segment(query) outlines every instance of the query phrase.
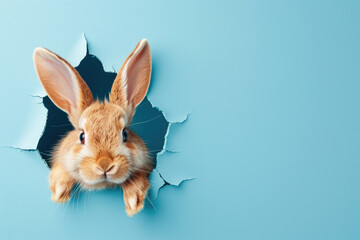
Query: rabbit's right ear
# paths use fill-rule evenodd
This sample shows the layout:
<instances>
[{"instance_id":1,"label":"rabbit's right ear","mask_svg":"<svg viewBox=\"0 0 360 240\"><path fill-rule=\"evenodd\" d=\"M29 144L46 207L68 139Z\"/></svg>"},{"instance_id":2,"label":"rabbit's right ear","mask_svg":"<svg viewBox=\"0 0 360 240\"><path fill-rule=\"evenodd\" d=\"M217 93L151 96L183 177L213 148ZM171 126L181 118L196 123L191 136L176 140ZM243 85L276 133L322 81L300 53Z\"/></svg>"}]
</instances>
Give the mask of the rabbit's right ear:
<instances>
[{"instance_id":1,"label":"rabbit's right ear","mask_svg":"<svg viewBox=\"0 0 360 240\"><path fill-rule=\"evenodd\" d=\"M33 58L36 71L39 78L48 95L55 105L67 113L70 121L75 128L78 127L80 115L93 101L93 97L89 88L80 75L68 62L49 50L42 48L35 48Z\"/></svg>"}]
</instances>

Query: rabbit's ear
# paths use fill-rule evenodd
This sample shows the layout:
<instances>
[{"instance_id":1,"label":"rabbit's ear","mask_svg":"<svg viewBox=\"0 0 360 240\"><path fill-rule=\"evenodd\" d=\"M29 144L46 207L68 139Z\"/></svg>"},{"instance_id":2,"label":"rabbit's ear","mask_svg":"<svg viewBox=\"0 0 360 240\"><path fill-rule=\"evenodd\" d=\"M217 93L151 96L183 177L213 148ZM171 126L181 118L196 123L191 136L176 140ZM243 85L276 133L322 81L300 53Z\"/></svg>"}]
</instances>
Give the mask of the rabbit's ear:
<instances>
[{"instance_id":1,"label":"rabbit's ear","mask_svg":"<svg viewBox=\"0 0 360 240\"><path fill-rule=\"evenodd\" d=\"M39 78L48 95L55 105L67 113L70 121L74 127L78 127L78 124L81 113L93 102L93 97L89 88L79 74L68 62L49 50L42 48L35 48L33 58L36 71Z\"/></svg>"},{"instance_id":2,"label":"rabbit's ear","mask_svg":"<svg viewBox=\"0 0 360 240\"><path fill-rule=\"evenodd\" d=\"M145 98L150 82L151 72L151 56L149 43L146 39L142 39L137 45L131 54L127 58L124 63L116 77L113 84L109 98L111 103L114 103L119 105L125 109L128 115L129 123L135 111L136 106Z\"/></svg>"}]
</instances>

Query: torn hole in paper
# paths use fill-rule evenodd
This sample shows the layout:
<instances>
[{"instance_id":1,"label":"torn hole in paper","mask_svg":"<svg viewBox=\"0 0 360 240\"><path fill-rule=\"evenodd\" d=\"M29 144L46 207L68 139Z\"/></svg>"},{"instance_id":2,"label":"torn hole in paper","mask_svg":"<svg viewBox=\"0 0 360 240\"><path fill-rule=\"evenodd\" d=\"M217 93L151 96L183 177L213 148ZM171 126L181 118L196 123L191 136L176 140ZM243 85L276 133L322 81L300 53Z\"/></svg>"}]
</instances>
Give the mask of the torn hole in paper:
<instances>
[{"instance_id":1,"label":"torn hole in paper","mask_svg":"<svg viewBox=\"0 0 360 240\"><path fill-rule=\"evenodd\" d=\"M171 145L167 150L166 145L167 136L170 134L171 125L176 123L169 122L166 118L165 114L160 110L152 105L148 98L145 98L142 103L138 106L130 127L133 130L143 139L147 146L154 162L157 163L157 159L168 154L175 154L176 150ZM51 167L50 158L53 150L56 145L73 127L69 121L66 113L56 107L47 95L44 97L37 95L33 97L39 105L43 104L43 109L47 110L47 116L44 130L41 136L38 140L36 148L47 165ZM87 84L91 90L95 99L103 100L108 97L113 82L116 76L117 72L105 72L101 61L95 56L89 53L85 36L83 36L83 40L79 41L82 54L76 56L77 60L71 62L80 62L76 69ZM179 179L173 184L173 179L169 181L162 176L161 171L167 171L163 169L160 170L156 167L149 176L150 186L149 195L151 199L156 199L158 194L159 189L166 185L170 185L179 186L182 181L186 180L190 180L193 178ZM179 119L176 124L180 124L186 120L187 116L183 119ZM36 150L29 148L23 149L20 143L19 150ZM80 56L83 56L82 61L78 60ZM28 145L33 147L33 144Z\"/></svg>"}]
</instances>

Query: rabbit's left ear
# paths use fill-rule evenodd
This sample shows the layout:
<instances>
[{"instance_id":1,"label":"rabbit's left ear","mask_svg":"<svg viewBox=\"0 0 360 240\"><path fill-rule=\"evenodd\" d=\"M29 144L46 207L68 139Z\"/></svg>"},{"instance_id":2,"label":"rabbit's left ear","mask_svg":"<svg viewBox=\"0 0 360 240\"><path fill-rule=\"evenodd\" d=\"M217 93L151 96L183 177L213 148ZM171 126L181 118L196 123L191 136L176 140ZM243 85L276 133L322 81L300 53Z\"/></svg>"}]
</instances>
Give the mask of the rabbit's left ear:
<instances>
[{"instance_id":1,"label":"rabbit's left ear","mask_svg":"<svg viewBox=\"0 0 360 240\"><path fill-rule=\"evenodd\" d=\"M116 77L113 84L109 98L110 102L119 105L124 108L127 113L129 119L128 123L130 123L135 111L136 106L145 98L150 83L151 71L151 55L149 43L146 39L142 39L137 45L130 55L128 56Z\"/></svg>"}]
</instances>

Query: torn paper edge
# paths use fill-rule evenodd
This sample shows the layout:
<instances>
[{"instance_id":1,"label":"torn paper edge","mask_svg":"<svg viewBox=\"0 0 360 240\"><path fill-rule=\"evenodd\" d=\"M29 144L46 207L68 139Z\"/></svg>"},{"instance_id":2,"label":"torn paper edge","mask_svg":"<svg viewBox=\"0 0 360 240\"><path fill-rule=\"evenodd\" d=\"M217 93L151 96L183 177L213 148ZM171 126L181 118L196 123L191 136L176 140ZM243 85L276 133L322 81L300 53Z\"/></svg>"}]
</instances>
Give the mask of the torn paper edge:
<instances>
[{"instance_id":1,"label":"torn paper edge","mask_svg":"<svg viewBox=\"0 0 360 240\"><path fill-rule=\"evenodd\" d=\"M36 101L34 105L36 106L40 106L40 108L36 110L33 116L35 116L30 123L29 126L18 143L13 146L4 146L9 148L21 151L37 151L37 144L45 129L48 110L42 105L39 104L43 102ZM158 158L166 152L177 154L177 151L167 149L167 140L170 133L171 124L181 124L187 121L189 116L192 113L182 114L176 119L171 119L167 116L166 111L161 110L161 109L153 104L149 96L147 97L152 107L161 112L168 123L167 131L164 137L164 142L162 150L156 155L156 162ZM84 59L89 52L89 46L84 32L81 37L73 47L70 55L64 57L74 66L78 66L83 58ZM182 182L192 180L195 178L187 178L180 180L179 184L169 184L161 175L161 174L156 167L149 176L150 183L155 181L155 184L150 185L150 190L153 200L156 200L160 189L166 185L178 187L180 186ZM42 100L47 95L42 88L34 94L29 96L33 99ZM103 71L108 72L105 67Z\"/></svg>"},{"instance_id":2,"label":"torn paper edge","mask_svg":"<svg viewBox=\"0 0 360 240\"><path fill-rule=\"evenodd\" d=\"M21 135L21 137L17 143L13 144L12 147L20 149L29 150L36 150L37 144L44 131L47 118L47 109L43 106L42 102L43 98L36 95L32 95L30 100L31 102L30 107L31 117L29 117L27 122L28 126Z\"/></svg>"},{"instance_id":3,"label":"torn paper edge","mask_svg":"<svg viewBox=\"0 0 360 240\"><path fill-rule=\"evenodd\" d=\"M183 114L185 115L181 116L176 120L170 121L167 116L165 112L158 107L154 105L149 97L148 98L149 102L151 103L152 107L156 109L162 113L168 123L167 130L164 137L164 142L163 147L161 151L157 153L156 160L157 165L160 157L161 156L166 152L175 154L178 153L176 150L171 150L167 149L167 145L168 137L170 133L171 126L174 124L181 124L185 123L188 119L191 113ZM161 174L161 173L157 167L151 172L150 177L153 179L158 179L156 180L162 179L162 184L159 184L154 187L153 185L150 185L151 196L152 200L156 200L159 194L160 189L167 185L178 187L180 186L183 181L189 181L195 178L187 178L180 180L178 184L173 184L168 182Z\"/></svg>"}]
</instances>

